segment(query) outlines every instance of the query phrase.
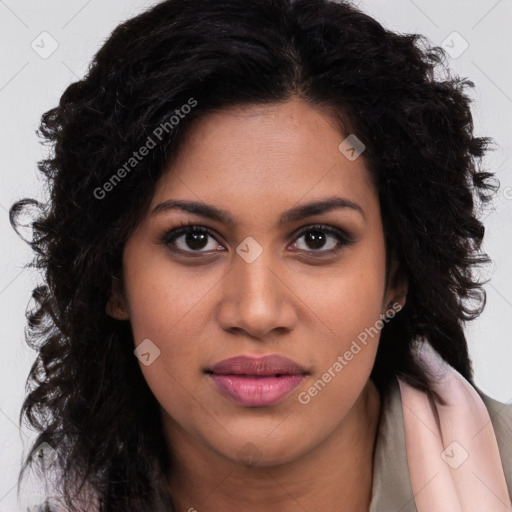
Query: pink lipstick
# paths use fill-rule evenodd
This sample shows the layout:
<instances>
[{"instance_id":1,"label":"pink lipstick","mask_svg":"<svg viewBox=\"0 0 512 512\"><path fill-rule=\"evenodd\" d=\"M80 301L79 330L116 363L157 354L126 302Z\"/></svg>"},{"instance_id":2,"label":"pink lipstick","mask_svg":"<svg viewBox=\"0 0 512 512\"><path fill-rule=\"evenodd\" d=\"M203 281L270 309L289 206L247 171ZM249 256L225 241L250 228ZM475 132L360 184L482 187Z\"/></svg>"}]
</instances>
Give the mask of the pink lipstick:
<instances>
[{"instance_id":1,"label":"pink lipstick","mask_svg":"<svg viewBox=\"0 0 512 512\"><path fill-rule=\"evenodd\" d=\"M300 383L307 373L305 369L290 359L277 355L268 355L264 356L239 356L220 361L207 370L213 384L223 395L240 405L251 407L263 407L277 404L290 394Z\"/></svg>"}]
</instances>

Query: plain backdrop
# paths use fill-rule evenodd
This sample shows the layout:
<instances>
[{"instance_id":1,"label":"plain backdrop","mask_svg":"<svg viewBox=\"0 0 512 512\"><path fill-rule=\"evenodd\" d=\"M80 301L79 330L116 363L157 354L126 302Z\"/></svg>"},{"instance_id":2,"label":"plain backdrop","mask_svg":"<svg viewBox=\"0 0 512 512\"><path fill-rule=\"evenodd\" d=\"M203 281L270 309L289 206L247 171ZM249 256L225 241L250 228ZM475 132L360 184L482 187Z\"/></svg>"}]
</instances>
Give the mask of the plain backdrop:
<instances>
[{"instance_id":1,"label":"plain backdrop","mask_svg":"<svg viewBox=\"0 0 512 512\"><path fill-rule=\"evenodd\" d=\"M23 267L32 258L29 248L13 233L6 214L12 202L23 197L43 197L35 163L46 154L35 134L42 113L56 105L66 86L84 75L90 60L116 25L156 2L141 0L87 0L6 0L0 2L0 110L1 114L0 263L0 512L23 511L17 504L15 487L24 442L34 435L18 427L18 416L24 394L25 379L36 354L24 343L25 309L36 280L34 271ZM404 33L413 32L424 34L433 44L445 46L450 55L450 64L454 73L471 78L476 87L472 92L476 134L493 137L496 147L486 160L486 167L496 172L501 185L494 209L485 213L486 235L484 247L494 261L484 276L493 278L486 288L488 300L484 313L466 327L477 384L488 395L503 402L512 401L512 346L510 333L512 325L512 176L511 165L512 75L510 65L512 45L512 0L367 0L354 3L391 29ZM202 2L197 0L198 12Z\"/></svg>"}]
</instances>

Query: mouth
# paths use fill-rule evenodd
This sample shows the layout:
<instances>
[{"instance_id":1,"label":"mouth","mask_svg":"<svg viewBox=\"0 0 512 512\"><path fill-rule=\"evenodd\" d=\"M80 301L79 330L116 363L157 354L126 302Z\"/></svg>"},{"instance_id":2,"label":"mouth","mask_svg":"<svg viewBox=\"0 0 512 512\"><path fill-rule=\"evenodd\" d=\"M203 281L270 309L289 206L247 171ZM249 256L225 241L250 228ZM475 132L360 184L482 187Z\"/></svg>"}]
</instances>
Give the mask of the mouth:
<instances>
[{"instance_id":1,"label":"mouth","mask_svg":"<svg viewBox=\"0 0 512 512\"><path fill-rule=\"evenodd\" d=\"M265 356L239 356L221 361L205 371L213 385L223 396L240 405L248 407L262 407L274 405L285 399L300 383L308 373L302 366L287 358L277 355L269 355Z\"/></svg>"}]
</instances>

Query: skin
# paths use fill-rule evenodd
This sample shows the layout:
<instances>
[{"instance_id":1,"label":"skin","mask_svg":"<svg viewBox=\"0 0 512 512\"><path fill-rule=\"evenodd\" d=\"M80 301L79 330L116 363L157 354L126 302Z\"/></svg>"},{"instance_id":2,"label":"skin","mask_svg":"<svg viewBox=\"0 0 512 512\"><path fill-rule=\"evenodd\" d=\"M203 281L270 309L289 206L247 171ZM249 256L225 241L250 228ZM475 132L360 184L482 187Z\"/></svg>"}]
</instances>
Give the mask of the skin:
<instances>
[{"instance_id":1,"label":"skin","mask_svg":"<svg viewBox=\"0 0 512 512\"><path fill-rule=\"evenodd\" d=\"M181 510L193 512L244 511L278 510L284 512L331 510L367 511L371 500L373 454L380 412L380 394L369 377L376 356L378 336L374 337L307 405L298 400L299 393L306 391L346 352L364 329L374 325L391 301L405 305L406 284L386 289L385 273L386 256L378 196L362 156L351 162L337 148L346 137L327 114L295 97L285 103L232 108L209 114L193 126L177 159L158 182L148 213L126 242L123 258L123 282L114 288L107 310L113 318L130 320L136 345L149 338L161 352L149 366L140 365L145 378L161 407L163 427L173 464L168 483ZM244 407L224 397L211 383L204 369L223 359L242 354L281 354L300 364L309 372L296 390L279 404L267 407ZM365 215L352 208L339 208L276 226L277 219L289 208L337 195L360 205ZM150 214L155 206L170 199L198 201L229 211L235 224L231 225L176 209ZM178 254L160 241L164 233L180 226L180 220L209 228L214 235L195 247L179 236L174 245L184 253ZM338 245L336 237L322 230L326 242L318 248L311 242L306 228L319 223L348 232L356 242L331 255L328 250ZM235 250L249 235L263 248L260 256L249 264ZM253 450L256 460L247 466L241 454ZM203 256L189 255L200 250Z\"/></svg>"}]
</instances>

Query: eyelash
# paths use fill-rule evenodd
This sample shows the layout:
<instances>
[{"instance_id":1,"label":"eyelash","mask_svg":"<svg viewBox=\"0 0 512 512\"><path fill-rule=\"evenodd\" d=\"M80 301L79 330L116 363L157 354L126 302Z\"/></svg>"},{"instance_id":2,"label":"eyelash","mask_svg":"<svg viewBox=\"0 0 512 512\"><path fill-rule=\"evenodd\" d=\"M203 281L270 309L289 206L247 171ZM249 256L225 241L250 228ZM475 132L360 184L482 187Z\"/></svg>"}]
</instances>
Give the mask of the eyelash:
<instances>
[{"instance_id":1,"label":"eyelash","mask_svg":"<svg viewBox=\"0 0 512 512\"><path fill-rule=\"evenodd\" d=\"M305 251L301 249L300 251L306 252L309 256L316 257L321 257L327 255L332 255L338 253L342 248L351 246L355 243L355 239L347 233L335 228L321 224L314 224L303 229L296 234L294 241L300 238L304 235L312 231L321 231L338 239L338 244L334 248L327 250L318 249ZM211 251L184 251L180 249L170 247L179 236L191 233L205 233L219 243L213 232L208 228L189 222L181 222L179 227L165 232L162 236L160 242L174 252L187 255L193 257L202 257Z\"/></svg>"}]
</instances>

